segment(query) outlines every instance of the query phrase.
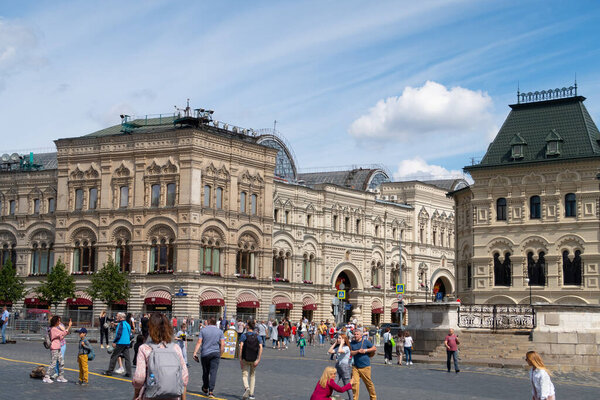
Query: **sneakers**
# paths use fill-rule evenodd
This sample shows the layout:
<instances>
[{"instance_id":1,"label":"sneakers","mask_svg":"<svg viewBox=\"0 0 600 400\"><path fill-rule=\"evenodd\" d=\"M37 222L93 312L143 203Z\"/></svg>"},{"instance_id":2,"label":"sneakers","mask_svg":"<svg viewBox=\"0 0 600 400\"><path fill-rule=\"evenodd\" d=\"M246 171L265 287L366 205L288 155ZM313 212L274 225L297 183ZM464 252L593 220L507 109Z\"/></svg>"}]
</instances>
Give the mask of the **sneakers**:
<instances>
[{"instance_id":1,"label":"sneakers","mask_svg":"<svg viewBox=\"0 0 600 400\"><path fill-rule=\"evenodd\" d=\"M58 382L62 383L66 383L69 381L67 380L63 377L59 377L55 380Z\"/></svg>"},{"instance_id":2,"label":"sneakers","mask_svg":"<svg viewBox=\"0 0 600 400\"><path fill-rule=\"evenodd\" d=\"M254 395L250 395L248 399L249 400L255 400L255 396Z\"/></svg>"},{"instance_id":3,"label":"sneakers","mask_svg":"<svg viewBox=\"0 0 600 400\"><path fill-rule=\"evenodd\" d=\"M104 349L104 345L102 343L100 346L101 349Z\"/></svg>"},{"instance_id":4,"label":"sneakers","mask_svg":"<svg viewBox=\"0 0 600 400\"><path fill-rule=\"evenodd\" d=\"M45 376L43 379L43 383L53 383L53 380L49 377Z\"/></svg>"},{"instance_id":5,"label":"sneakers","mask_svg":"<svg viewBox=\"0 0 600 400\"><path fill-rule=\"evenodd\" d=\"M413 362L411 361L410 360L409 365L413 365Z\"/></svg>"},{"instance_id":6,"label":"sneakers","mask_svg":"<svg viewBox=\"0 0 600 400\"><path fill-rule=\"evenodd\" d=\"M58 373L57 375L56 373L52 375L51 378L52 379L56 380L58 377Z\"/></svg>"},{"instance_id":7,"label":"sneakers","mask_svg":"<svg viewBox=\"0 0 600 400\"><path fill-rule=\"evenodd\" d=\"M201 389L204 394L208 394L209 392L208 388L202 387Z\"/></svg>"},{"instance_id":8,"label":"sneakers","mask_svg":"<svg viewBox=\"0 0 600 400\"><path fill-rule=\"evenodd\" d=\"M115 372L115 373L119 374L123 374L125 373L125 369L122 367L120 367L116 369Z\"/></svg>"},{"instance_id":9,"label":"sneakers","mask_svg":"<svg viewBox=\"0 0 600 400\"><path fill-rule=\"evenodd\" d=\"M208 394L208 398L216 398L213 393L214 392L209 392Z\"/></svg>"},{"instance_id":10,"label":"sneakers","mask_svg":"<svg viewBox=\"0 0 600 400\"><path fill-rule=\"evenodd\" d=\"M107 370L108 371L104 371L102 374L106 376L112 376L112 372L111 372Z\"/></svg>"},{"instance_id":11,"label":"sneakers","mask_svg":"<svg viewBox=\"0 0 600 400\"><path fill-rule=\"evenodd\" d=\"M242 396L242 400L247 400L249 398L250 394L250 389L248 388L246 388Z\"/></svg>"}]
</instances>

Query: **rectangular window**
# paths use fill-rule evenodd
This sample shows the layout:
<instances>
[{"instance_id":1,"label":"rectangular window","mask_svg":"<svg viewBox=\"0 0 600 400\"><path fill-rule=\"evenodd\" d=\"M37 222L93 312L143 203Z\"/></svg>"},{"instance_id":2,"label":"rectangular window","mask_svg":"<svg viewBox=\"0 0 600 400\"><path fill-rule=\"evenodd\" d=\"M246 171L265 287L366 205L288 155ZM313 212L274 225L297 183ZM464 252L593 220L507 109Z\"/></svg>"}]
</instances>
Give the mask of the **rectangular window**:
<instances>
[{"instance_id":1,"label":"rectangular window","mask_svg":"<svg viewBox=\"0 0 600 400\"><path fill-rule=\"evenodd\" d=\"M356 221L356 234L361 234L361 221L362 220L358 219Z\"/></svg>"},{"instance_id":2,"label":"rectangular window","mask_svg":"<svg viewBox=\"0 0 600 400\"><path fill-rule=\"evenodd\" d=\"M13 216L15 215L16 211L16 201L14 200L10 200L9 205L9 214Z\"/></svg>"},{"instance_id":3,"label":"rectangular window","mask_svg":"<svg viewBox=\"0 0 600 400\"><path fill-rule=\"evenodd\" d=\"M332 229L335 231L337 231L338 227L337 221L338 219L337 215L335 215L333 216L332 225Z\"/></svg>"},{"instance_id":4,"label":"rectangular window","mask_svg":"<svg viewBox=\"0 0 600 400\"><path fill-rule=\"evenodd\" d=\"M128 206L129 191L129 187L127 186L121 186L120 189L120 205L119 203L120 208L127 208Z\"/></svg>"},{"instance_id":5,"label":"rectangular window","mask_svg":"<svg viewBox=\"0 0 600 400\"><path fill-rule=\"evenodd\" d=\"M436 246L436 242L437 234L436 230L433 230L432 237L433 245Z\"/></svg>"},{"instance_id":6,"label":"rectangular window","mask_svg":"<svg viewBox=\"0 0 600 400\"><path fill-rule=\"evenodd\" d=\"M154 207L159 207L160 203L160 184L156 184L151 186L151 206Z\"/></svg>"},{"instance_id":7,"label":"rectangular window","mask_svg":"<svg viewBox=\"0 0 600 400\"><path fill-rule=\"evenodd\" d=\"M210 208L211 200L211 186L209 185L205 185L204 188L204 201L203 203L204 207L209 208Z\"/></svg>"},{"instance_id":8,"label":"rectangular window","mask_svg":"<svg viewBox=\"0 0 600 400\"><path fill-rule=\"evenodd\" d=\"M469 290L472 286L472 266L473 265L469 264L467 266L467 288L469 288Z\"/></svg>"},{"instance_id":9,"label":"rectangular window","mask_svg":"<svg viewBox=\"0 0 600 400\"><path fill-rule=\"evenodd\" d=\"M89 191L89 209L92 210L97 208L97 200L98 190L95 188L91 188Z\"/></svg>"},{"instance_id":10,"label":"rectangular window","mask_svg":"<svg viewBox=\"0 0 600 400\"><path fill-rule=\"evenodd\" d=\"M75 192L75 210L82 210L83 206L83 189L76 189Z\"/></svg>"},{"instance_id":11,"label":"rectangular window","mask_svg":"<svg viewBox=\"0 0 600 400\"><path fill-rule=\"evenodd\" d=\"M257 195L253 194L252 196L251 194L251 215L256 215L257 213Z\"/></svg>"},{"instance_id":12,"label":"rectangular window","mask_svg":"<svg viewBox=\"0 0 600 400\"><path fill-rule=\"evenodd\" d=\"M242 213L246 213L246 192L241 192L240 195L240 212Z\"/></svg>"},{"instance_id":13,"label":"rectangular window","mask_svg":"<svg viewBox=\"0 0 600 400\"><path fill-rule=\"evenodd\" d=\"M34 207L33 211L36 215L40 213L40 200L38 199L34 199Z\"/></svg>"},{"instance_id":14,"label":"rectangular window","mask_svg":"<svg viewBox=\"0 0 600 400\"><path fill-rule=\"evenodd\" d=\"M274 222L277 223L279 218L278 217L279 211L278 209L274 209Z\"/></svg>"},{"instance_id":15,"label":"rectangular window","mask_svg":"<svg viewBox=\"0 0 600 400\"><path fill-rule=\"evenodd\" d=\"M219 187L216 190L216 209L222 209L222 199L223 189Z\"/></svg>"},{"instance_id":16,"label":"rectangular window","mask_svg":"<svg viewBox=\"0 0 600 400\"><path fill-rule=\"evenodd\" d=\"M50 213L54 213L55 211L55 199L53 198L49 198L48 201L48 212Z\"/></svg>"},{"instance_id":17,"label":"rectangular window","mask_svg":"<svg viewBox=\"0 0 600 400\"><path fill-rule=\"evenodd\" d=\"M312 225L312 216L311 214L307 214L306 221L307 227L311 227Z\"/></svg>"},{"instance_id":18,"label":"rectangular window","mask_svg":"<svg viewBox=\"0 0 600 400\"><path fill-rule=\"evenodd\" d=\"M289 211L285 211L284 219L284 223L287 224L289 223Z\"/></svg>"},{"instance_id":19,"label":"rectangular window","mask_svg":"<svg viewBox=\"0 0 600 400\"><path fill-rule=\"evenodd\" d=\"M374 236L377 237L379 236L379 225L375 225L374 232Z\"/></svg>"},{"instance_id":20,"label":"rectangular window","mask_svg":"<svg viewBox=\"0 0 600 400\"><path fill-rule=\"evenodd\" d=\"M167 206L171 207L175 206L176 194L176 184L174 183L171 183L167 184Z\"/></svg>"},{"instance_id":21,"label":"rectangular window","mask_svg":"<svg viewBox=\"0 0 600 400\"><path fill-rule=\"evenodd\" d=\"M349 232L349 222L350 218L349 217L345 217L344 226L344 230L346 233Z\"/></svg>"}]
</instances>

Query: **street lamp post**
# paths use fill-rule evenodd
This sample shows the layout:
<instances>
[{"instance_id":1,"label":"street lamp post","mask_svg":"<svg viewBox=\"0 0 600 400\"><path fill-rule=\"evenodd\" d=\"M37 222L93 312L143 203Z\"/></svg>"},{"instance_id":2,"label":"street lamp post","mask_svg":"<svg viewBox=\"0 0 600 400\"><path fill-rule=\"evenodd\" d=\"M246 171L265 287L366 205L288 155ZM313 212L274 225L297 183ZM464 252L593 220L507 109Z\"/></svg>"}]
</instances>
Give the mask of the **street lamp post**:
<instances>
[{"instance_id":1,"label":"street lamp post","mask_svg":"<svg viewBox=\"0 0 600 400\"><path fill-rule=\"evenodd\" d=\"M529 287L529 304L531 307L532 303L532 294L531 283L530 278L526 278L525 280Z\"/></svg>"}]
</instances>

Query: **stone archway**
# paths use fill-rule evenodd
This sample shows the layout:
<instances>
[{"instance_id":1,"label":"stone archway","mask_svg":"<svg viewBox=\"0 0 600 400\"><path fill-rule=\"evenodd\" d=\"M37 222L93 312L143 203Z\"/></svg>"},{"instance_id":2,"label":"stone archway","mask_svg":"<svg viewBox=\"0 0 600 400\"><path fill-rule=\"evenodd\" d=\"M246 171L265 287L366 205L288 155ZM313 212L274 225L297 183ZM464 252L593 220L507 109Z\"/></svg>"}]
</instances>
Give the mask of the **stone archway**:
<instances>
[{"instance_id":1,"label":"stone archway","mask_svg":"<svg viewBox=\"0 0 600 400\"><path fill-rule=\"evenodd\" d=\"M359 300L359 294L362 288L362 281L356 271L357 271L355 266L349 263L345 263L345 265L339 265L332 277L332 285L334 290L340 290L343 282L343 287L346 292L346 298L344 302L345 310L345 323L356 317L360 317L361 311Z\"/></svg>"}]
</instances>

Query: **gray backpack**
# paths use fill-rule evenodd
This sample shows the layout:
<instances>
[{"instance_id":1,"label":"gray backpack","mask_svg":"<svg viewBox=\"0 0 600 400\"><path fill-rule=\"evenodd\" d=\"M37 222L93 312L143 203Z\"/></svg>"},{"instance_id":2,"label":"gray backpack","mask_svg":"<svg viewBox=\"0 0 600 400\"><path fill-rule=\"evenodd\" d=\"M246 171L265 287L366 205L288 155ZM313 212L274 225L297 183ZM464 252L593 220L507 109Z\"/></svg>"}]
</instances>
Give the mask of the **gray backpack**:
<instances>
[{"instance_id":1,"label":"gray backpack","mask_svg":"<svg viewBox=\"0 0 600 400\"><path fill-rule=\"evenodd\" d=\"M166 348L152 343L146 343L153 349L148 358L144 397L152 399L162 399L182 396L184 391L183 374L181 360L175 349L176 345L174 343L164 344Z\"/></svg>"}]
</instances>

